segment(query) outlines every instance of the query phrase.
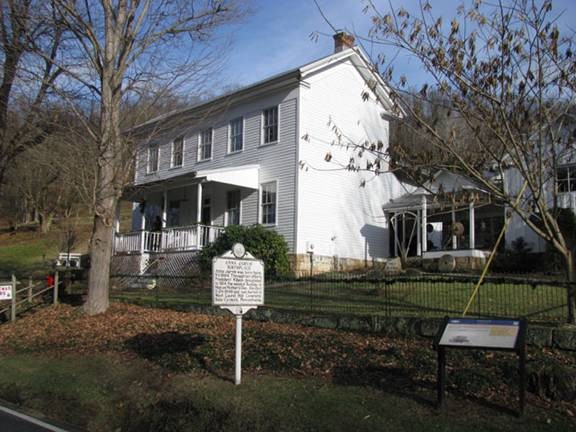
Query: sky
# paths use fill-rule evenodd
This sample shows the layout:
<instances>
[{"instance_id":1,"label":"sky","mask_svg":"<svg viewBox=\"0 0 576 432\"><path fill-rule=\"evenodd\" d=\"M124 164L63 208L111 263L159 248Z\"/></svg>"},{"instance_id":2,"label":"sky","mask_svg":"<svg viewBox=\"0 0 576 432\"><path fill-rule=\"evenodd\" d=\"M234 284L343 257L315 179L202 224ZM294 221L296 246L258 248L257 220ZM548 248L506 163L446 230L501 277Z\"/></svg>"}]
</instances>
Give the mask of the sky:
<instances>
[{"instance_id":1,"label":"sky","mask_svg":"<svg viewBox=\"0 0 576 432\"><path fill-rule=\"evenodd\" d=\"M333 52L332 30L321 15L313 0L251 0L249 4L252 12L239 23L228 29L233 41L220 82L222 86L244 86L303 65ZM367 34L370 27L370 18L362 12L365 0L317 0L323 12L334 27L358 34ZM401 56L396 59L395 71L407 75L410 83L418 85L426 81L426 77L415 62L406 56ZM563 11L561 26L576 29L576 6L576 0L554 0L554 11ZM443 16L445 20L456 15L456 9L462 0L429 0L433 7L434 14ZM404 6L411 13L419 8L419 0L390 0L394 7ZM373 0L382 12L386 10L389 0ZM378 52L369 45L364 45L369 55L374 55ZM315 32L320 32L318 40L313 40L310 35ZM395 53L388 53L389 57Z\"/></svg>"}]
</instances>

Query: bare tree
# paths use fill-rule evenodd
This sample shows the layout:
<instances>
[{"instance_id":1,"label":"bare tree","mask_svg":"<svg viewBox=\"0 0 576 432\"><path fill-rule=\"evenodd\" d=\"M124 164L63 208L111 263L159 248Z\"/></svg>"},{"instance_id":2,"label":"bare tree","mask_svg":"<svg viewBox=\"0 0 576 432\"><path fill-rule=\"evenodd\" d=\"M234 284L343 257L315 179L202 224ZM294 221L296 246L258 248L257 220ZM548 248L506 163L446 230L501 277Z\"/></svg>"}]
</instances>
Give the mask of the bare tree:
<instances>
[{"instance_id":1,"label":"bare tree","mask_svg":"<svg viewBox=\"0 0 576 432\"><path fill-rule=\"evenodd\" d=\"M393 63L380 54L378 62L385 70L381 73L390 85L392 96L403 110L403 126L414 134L426 140L428 148L442 156L430 159L428 152L396 142L391 145L392 151L403 152L399 159L428 173L442 166L468 175L484 186L495 198L509 207L532 229L564 257L568 278L574 281L574 265L571 249L560 229L557 220L559 186L556 168L574 158L574 104L576 80L576 61L573 54L573 34L562 35L557 22L560 16L552 11L552 1L514 0L485 4L479 0L475 0L470 7L460 6L456 17L449 22L434 16L431 2L421 2L419 12L415 16L403 8L396 10L388 3L385 7L388 13L382 13L374 2L369 2L365 11L371 15L373 24L367 39L374 43L409 54L428 72L429 80L416 94L407 91L408 79L394 72ZM379 153L372 143L350 143L352 148L389 159L390 154ZM438 112L443 118L429 115L431 106L441 106ZM486 175L489 169L495 170L497 176ZM521 199L517 202L516 197L522 190ZM494 177L505 180L501 182L493 181Z\"/></svg>"},{"instance_id":2,"label":"bare tree","mask_svg":"<svg viewBox=\"0 0 576 432\"><path fill-rule=\"evenodd\" d=\"M49 2L29 0L1 0L0 5L0 66L1 70L0 89L0 191L7 170L17 157L28 149L43 142L53 129L55 124L54 113L43 108L62 72L61 68L56 65L56 61L63 64L60 50L64 33L61 22L53 16L54 11Z\"/></svg>"},{"instance_id":3,"label":"bare tree","mask_svg":"<svg viewBox=\"0 0 576 432\"><path fill-rule=\"evenodd\" d=\"M88 298L84 308L89 315L107 311L109 300L109 275L115 211L124 186L130 178L131 168L134 158L132 137L123 133L122 112L122 105L138 97L138 91L163 90L168 87L181 86L184 91L190 78L205 73L206 61L213 60L209 38L215 29L238 16L238 9L232 2L207 0L95 0L91 1L55 0L56 9L75 39L72 49L78 54L79 67L67 69L67 73L76 79L92 92L100 107L95 128L86 121L86 132L97 145L97 167L94 197L94 226L91 241L91 266L89 277Z\"/></svg>"}]
</instances>

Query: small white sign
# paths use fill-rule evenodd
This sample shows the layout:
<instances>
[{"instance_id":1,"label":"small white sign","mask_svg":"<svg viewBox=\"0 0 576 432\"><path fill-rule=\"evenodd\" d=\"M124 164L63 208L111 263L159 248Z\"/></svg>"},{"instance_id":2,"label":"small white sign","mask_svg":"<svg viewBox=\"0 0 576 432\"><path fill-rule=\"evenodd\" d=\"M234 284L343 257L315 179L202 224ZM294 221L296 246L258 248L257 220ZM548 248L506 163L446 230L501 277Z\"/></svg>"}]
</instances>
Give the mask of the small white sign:
<instances>
[{"instance_id":1,"label":"small white sign","mask_svg":"<svg viewBox=\"0 0 576 432\"><path fill-rule=\"evenodd\" d=\"M251 258L218 257L213 260L213 305L220 306L256 306L264 304L264 265L262 261Z\"/></svg>"},{"instance_id":2,"label":"small white sign","mask_svg":"<svg viewBox=\"0 0 576 432\"><path fill-rule=\"evenodd\" d=\"M3 284L1 285L0 286L0 300L11 300L12 298L12 285L10 284Z\"/></svg>"}]
</instances>

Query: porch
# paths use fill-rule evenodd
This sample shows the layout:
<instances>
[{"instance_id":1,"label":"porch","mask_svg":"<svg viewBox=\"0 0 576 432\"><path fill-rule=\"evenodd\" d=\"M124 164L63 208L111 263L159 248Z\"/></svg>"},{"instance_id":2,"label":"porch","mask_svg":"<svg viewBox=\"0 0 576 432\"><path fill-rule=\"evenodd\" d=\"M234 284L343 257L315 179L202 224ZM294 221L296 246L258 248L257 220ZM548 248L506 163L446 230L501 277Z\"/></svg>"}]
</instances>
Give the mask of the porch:
<instances>
[{"instance_id":1,"label":"porch","mask_svg":"<svg viewBox=\"0 0 576 432\"><path fill-rule=\"evenodd\" d=\"M412 256L421 258L423 266L430 269L438 264L441 259L453 268L468 269L481 268L489 251L493 248L497 237L504 224L504 208L490 201L490 195L482 186L463 176L446 171L441 171L428 183L384 205L383 209L388 219L392 234L390 248L391 254L405 261Z\"/></svg>"},{"instance_id":2,"label":"porch","mask_svg":"<svg viewBox=\"0 0 576 432\"><path fill-rule=\"evenodd\" d=\"M176 227L162 228L161 231L152 231L144 230L125 233L116 233L114 239L114 254L140 254L160 252L176 252L198 250L215 241L221 234L224 230L224 227L216 226L208 226L197 224L196 225Z\"/></svg>"},{"instance_id":3,"label":"porch","mask_svg":"<svg viewBox=\"0 0 576 432\"><path fill-rule=\"evenodd\" d=\"M255 223L254 218L258 201L258 188L259 168L256 164L238 167L192 172L161 180L134 185L125 192L123 199L132 202L131 227L128 232L120 232L120 213L116 217L114 243L114 255L127 255L172 252L195 251L200 250L216 240L223 232L226 226L248 223Z\"/></svg>"}]
</instances>

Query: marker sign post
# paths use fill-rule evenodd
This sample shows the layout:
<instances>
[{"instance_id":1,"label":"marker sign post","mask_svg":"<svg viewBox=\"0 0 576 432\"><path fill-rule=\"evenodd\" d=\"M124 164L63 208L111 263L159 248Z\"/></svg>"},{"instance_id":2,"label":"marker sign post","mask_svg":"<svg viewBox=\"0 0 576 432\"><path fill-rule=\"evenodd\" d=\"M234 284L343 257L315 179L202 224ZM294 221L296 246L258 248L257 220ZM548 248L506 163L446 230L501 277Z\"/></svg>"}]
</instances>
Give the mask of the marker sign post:
<instances>
[{"instance_id":1,"label":"marker sign post","mask_svg":"<svg viewBox=\"0 0 576 432\"><path fill-rule=\"evenodd\" d=\"M446 373L446 349L470 349L496 351L507 351L516 353L519 360L519 417L523 414L525 403L526 369L526 352L525 345L526 323L525 319L482 319L452 318L446 317L434 341L434 347L438 353L437 392L438 405L441 409L444 404Z\"/></svg>"},{"instance_id":2,"label":"marker sign post","mask_svg":"<svg viewBox=\"0 0 576 432\"><path fill-rule=\"evenodd\" d=\"M212 290L212 304L228 310L236 317L235 377L235 384L239 385L241 381L242 326L242 316L250 310L264 304L264 266L263 261L254 258L251 254L247 252L242 244L236 242L231 250L218 257L214 258L212 264L212 279L213 283Z\"/></svg>"}]
</instances>

